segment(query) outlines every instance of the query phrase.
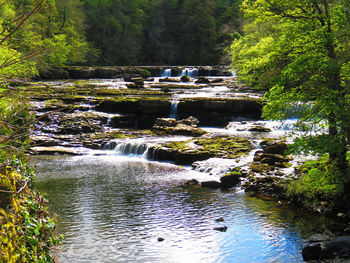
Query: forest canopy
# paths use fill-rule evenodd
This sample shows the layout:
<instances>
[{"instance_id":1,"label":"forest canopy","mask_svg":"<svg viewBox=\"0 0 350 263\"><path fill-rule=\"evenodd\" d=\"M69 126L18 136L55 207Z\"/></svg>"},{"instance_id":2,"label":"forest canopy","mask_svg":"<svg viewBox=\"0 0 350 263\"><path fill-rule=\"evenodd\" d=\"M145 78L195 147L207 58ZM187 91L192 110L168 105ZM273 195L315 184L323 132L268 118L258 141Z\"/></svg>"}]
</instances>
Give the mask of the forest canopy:
<instances>
[{"instance_id":1,"label":"forest canopy","mask_svg":"<svg viewBox=\"0 0 350 263\"><path fill-rule=\"evenodd\" d=\"M207 0L203 1L195 0L49 0L1 0L0 5L0 31L2 39L1 48L1 59L6 65L7 70L1 72L11 75L11 70L15 70L17 76L31 76L42 70L69 65L151 65L160 64L177 65L191 64L196 65L207 64L228 63L225 49L241 29L241 18L239 8L240 0ZM11 63L13 67L8 67L8 63L17 57L26 62L21 64L21 69L17 68L19 63ZM29 13L34 10L34 14Z\"/></svg>"}]
</instances>

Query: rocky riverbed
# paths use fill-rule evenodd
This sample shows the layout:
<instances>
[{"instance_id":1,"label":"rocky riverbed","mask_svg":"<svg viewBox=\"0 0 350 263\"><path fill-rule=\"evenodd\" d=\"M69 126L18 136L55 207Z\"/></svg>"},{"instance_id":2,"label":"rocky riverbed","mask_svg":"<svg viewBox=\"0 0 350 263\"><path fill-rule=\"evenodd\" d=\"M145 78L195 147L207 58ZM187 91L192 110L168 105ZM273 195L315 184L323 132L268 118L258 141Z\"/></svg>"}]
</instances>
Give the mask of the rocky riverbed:
<instances>
[{"instance_id":1,"label":"rocky riverbed","mask_svg":"<svg viewBox=\"0 0 350 263\"><path fill-rule=\"evenodd\" d=\"M111 154L138 155L150 160L172 162L179 165L191 165L193 170L209 173L213 176L213 180L200 182L189 179L187 185L206 187L225 190L242 187L248 195L288 203L283 190L286 182L295 178L294 168L298 166L298 157L289 156L285 154L288 142L284 137L289 132L283 124L275 125L261 120L262 100L263 95L237 83L228 68L192 67L111 67L89 68L74 67L44 73L41 78L54 79L59 76L61 80L40 80L18 88L23 96L31 100L32 110L37 119L32 137L31 154L60 155ZM310 237L310 241L303 252L304 260L330 259L335 257L350 258L350 243L346 237L332 241L343 246L339 250L330 240L347 233L348 224L335 233L323 228L323 235L314 242L314 237ZM342 214L339 218L347 222L348 215Z\"/></svg>"}]
</instances>

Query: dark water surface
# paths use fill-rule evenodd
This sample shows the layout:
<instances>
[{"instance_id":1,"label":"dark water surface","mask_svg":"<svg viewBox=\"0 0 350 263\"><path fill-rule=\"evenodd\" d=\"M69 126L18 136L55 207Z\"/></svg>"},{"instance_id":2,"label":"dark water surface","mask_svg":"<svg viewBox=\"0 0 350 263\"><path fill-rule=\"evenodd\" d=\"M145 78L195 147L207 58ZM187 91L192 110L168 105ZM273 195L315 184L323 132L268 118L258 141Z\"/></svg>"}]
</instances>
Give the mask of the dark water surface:
<instances>
[{"instance_id":1,"label":"dark water surface","mask_svg":"<svg viewBox=\"0 0 350 263\"><path fill-rule=\"evenodd\" d=\"M59 256L60 262L191 262L302 262L301 251L304 237L320 223L318 218L296 213L275 202L270 202L248 197L241 192L213 190L182 186L183 182L189 179L208 180L209 175L197 173L174 165L147 161L140 158L116 156L84 156L82 157L35 157L38 177L37 187L48 194L52 211L57 214L59 233L65 236ZM227 232L214 231L214 227L227 226ZM224 222L215 222L220 217L224 217ZM159 237L164 238L164 242L158 242Z\"/></svg>"}]
</instances>

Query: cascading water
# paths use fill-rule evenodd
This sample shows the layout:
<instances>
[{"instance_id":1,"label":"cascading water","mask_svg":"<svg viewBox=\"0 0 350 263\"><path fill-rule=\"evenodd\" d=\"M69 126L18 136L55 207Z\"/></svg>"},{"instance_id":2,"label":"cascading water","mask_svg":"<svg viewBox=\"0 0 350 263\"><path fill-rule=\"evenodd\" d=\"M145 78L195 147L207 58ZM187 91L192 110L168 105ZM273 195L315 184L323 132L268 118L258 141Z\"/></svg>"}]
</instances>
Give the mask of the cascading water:
<instances>
[{"instance_id":1,"label":"cascading water","mask_svg":"<svg viewBox=\"0 0 350 263\"><path fill-rule=\"evenodd\" d=\"M170 117L171 118L177 119L175 118L177 118L177 114L178 106L180 100L178 99L172 99L171 102Z\"/></svg>"},{"instance_id":2,"label":"cascading water","mask_svg":"<svg viewBox=\"0 0 350 263\"><path fill-rule=\"evenodd\" d=\"M166 69L162 70L161 78L162 77L171 77L172 71L171 69Z\"/></svg>"},{"instance_id":3,"label":"cascading water","mask_svg":"<svg viewBox=\"0 0 350 263\"><path fill-rule=\"evenodd\" d=\"M137 155L142 156L147 150L148 146L145 142L144 140L125 140L127 141L117 144L117 145L114 150L114 152L118 155Z\"/></svg>"},{"instance_id":4,"label":"cascading water","mask_svg":"<svg viewBox=\"0 0 350 263\"><path fill-rule=\"evenodd\" d=\"M185 76L186 75L190 77L198 77L198 69L196 68L186 68L182 70L181 76Z\"/></svg>"}]
</instances>

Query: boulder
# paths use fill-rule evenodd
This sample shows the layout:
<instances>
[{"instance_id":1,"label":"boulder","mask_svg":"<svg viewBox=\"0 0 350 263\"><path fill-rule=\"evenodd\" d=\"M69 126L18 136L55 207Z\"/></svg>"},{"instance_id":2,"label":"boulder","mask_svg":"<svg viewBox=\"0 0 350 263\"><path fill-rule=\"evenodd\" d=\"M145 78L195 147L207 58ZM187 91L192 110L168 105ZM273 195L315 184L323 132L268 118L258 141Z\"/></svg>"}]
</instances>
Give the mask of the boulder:
<instances>
[{"instance_id":1,"label":"boulder","mask_svg":"<svg viewBox=\"0 0 350 263\"><path fill-rule=\"evenodd\" d=\"M204 77L200 77L194 82L197 84L209 84L210 82L210 80Z\"/></svg>"},{"instance_id":2,"label":"boulder","mask_svg":"<svg viewBox=\"0 0 350 263\"><path fill-rule=\"evenodd\" d=\"M174 127L178 124L177 123L176 119L172 118L157 118L155 122L155 126L166 127Z\"/></svg>"},{"instance_id":3,"label":"boulder","mask_svg":"<svg viewBox=\"0 0 350 263\"><path fill-rule=\"evenodd\" d=\"M267 145L267 146L263 148L265 153L275 154L284 155L288 147L286 143L280 142L276 142L271 145Z\"/></svg>"},{"instance_id":4,"label":"boulder","mask_svg":"<svg viewBox=\"0 0 350 263\"><path fill-rule=\"evenodd\" d=\"M277 163L289 162L291 159L282 155L278 154L274 154L264 153L259 156L260 160L261 163L264 164L275 165Z\"/></svg>"},{"instance_id":5,"label":"boulder","mask_svg":"<svg viewBox=\"0 0 350 263\"><path fill-rule=\"evenodd\" d=\"M255 126L254 126L248 129L248 131L253 132L271 132L271 129L269 128L264 127L259 125Z\"/></svg>"},{"instance_id":6,"label":"boulder","mask_svg":"<svg viewBox=\"0 0 350 263\"><path fill-rule=\"evenodd\" d=\"M189 82L190 80L189 76L187 75L182 76L180 79L182 82Z\"/></svg>"},{"instance_id":7,"label":"boulder","mask_svg":"<svg viewBox=\"0 0 350 263\"><path fill-rule=\"evenodd\" d=\"M220 178L220 182L221 182L223 188L230 188L235 186L239 184L241 180L240 181L241 173L239 171L235 171L226 174Z\"/></svg>"},{"instance_id":8,"label":"boulder","mask_svg":"<svg viewBox=\"0 0 350 263\"><path fill-rule=\"evenodd\" d=\"M305 261L313 260L317 260L320 259L321 251L322 249L320 244L312 244L304 247L302 251L302 256Z\"/></svg>"},{"instance_id":9,"label":"boulder","mask_svg":"<svg viewBox=\"0 0 350 263\"><path fill-rule=\"evenodd\" d=\"M180 120L176 123L181 124L183 124L188 125L193 127L197 127L199 123L199 120L196 118L192 116L189 117L185 119L181 120Z\"/></svg>"},{"instance_id":10,"label":"boulder","mask_svg":"<svg viewBox=\"0 0 350 263\"><path fill-rule=\"evenodd\" d=\"M337 256L341 258L350 258L350 236L341 236L325 244L325 252L327 252L327 254L331 254L335 256Z\"/></svg>"}]
</instances>

